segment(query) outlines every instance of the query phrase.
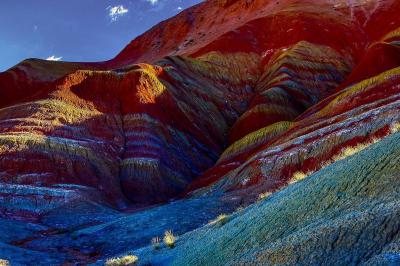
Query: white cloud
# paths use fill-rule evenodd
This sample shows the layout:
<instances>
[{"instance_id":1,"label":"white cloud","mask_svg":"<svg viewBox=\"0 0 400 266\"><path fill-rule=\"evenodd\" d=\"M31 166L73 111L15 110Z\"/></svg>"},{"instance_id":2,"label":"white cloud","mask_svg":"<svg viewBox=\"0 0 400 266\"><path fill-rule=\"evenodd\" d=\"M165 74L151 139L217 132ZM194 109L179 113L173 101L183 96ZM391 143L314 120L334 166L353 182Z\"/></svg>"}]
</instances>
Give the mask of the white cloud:
<instances>
[{"instance_id":1,"label":"white cloud","mask_svg":"<svg viewBox=\"0 0 400 266\"><path fill-rule=\"evenodd\" d=\"M159 12L164 9L165 6L167 1L157 0L141 0L144 1L150 4L151 8L148 10L154 12Z\"/></svg>"},{"instance_id":2,"label":"white cloud","mask_svg":"<svg viewBox=\"0 0 400 266\"><path fill-rule=\"evenodd\" d=\"M158 0L145 0L148 2L153 5L157 4L158 2Z\"/></svg>"},{"instance_id":3,"label":"white cloud","mask_svg":"<svg viewBox=\"0 0 400 266\"><path fill-rule=\"evenodd\" d=\"M117 20L118 18L126 14L129 10L122 5L120 5L112 7L110 6L106 8L109 10L109 17L110 17L112 22L118 21Z\"/></svg>"},{"instance_id":4,"label":"white cloud","mask_svg":"<svg viewBox=\"0 0 400 266\"><path fill-rule=\"evenodd\" d=\"M61 57L56 57L53 55L47 58L46 59L46 60L51 61L59 61L63 58Z\"/></svg>"},{"instance_id":5,"label":"white cloud","mask_svg":"<svg viewBox=\"0 0 400 266\"><path fill-rule=\"evenodd\" d=\"M178 6L177 9L179 11L183 9L181 6Z\"/></svg>"}]
</instances>

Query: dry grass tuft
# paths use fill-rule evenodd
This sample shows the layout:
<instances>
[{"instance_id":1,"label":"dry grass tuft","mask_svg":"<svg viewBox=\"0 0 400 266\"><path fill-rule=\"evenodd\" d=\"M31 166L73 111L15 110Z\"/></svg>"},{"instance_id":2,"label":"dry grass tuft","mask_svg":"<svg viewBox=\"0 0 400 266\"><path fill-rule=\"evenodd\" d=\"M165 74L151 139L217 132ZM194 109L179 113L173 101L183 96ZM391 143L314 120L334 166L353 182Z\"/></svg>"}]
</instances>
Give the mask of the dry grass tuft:
<instances>
[{"instance_id":1,"label":"dry grass tuft","mask_svg":"<svg viewBox=\"0 0 400 266\"><path fill-rule=\"evenodd\" d=\"M153 249L157 250L160 249L161 242L161 238L157 236L157 237L152 238L151 242L152 244Z\"/></svg>"},{"instance_id":2,"label":"dry grass tuft","mask_svg":"<svg viewBox=\"0 0 400 266\"><path fill-rule=\"evenodd\" d=\"M169 247L172 248L175 246L176 237L174 236L172 231L170 230L168 231L166 231L163 239L165 244Z\"/></svg>"},{"instance_id":3,"label":"dry grass tuft","mask_svg":"<svg viewBox=\"0 0 400 266\"><path fill-rule=\"evenodd\" d=\"M268 198L272 193L273 192L263 192L265 193L260 193L258 196L258 201L260 201Z\"/></svg>"},{"instance_id":4,"label":"dry grass tuft","mask_svg":"<svg viewBox=\"0 0 400 266\"><path fill-rule=\"evenodd\" d=\"M236 210L236 212L243 212L244 211L244 207L243 206L239 206Z\"/></svg>"},{"instance_id":5,"label":"dry grass tuft","mask_svg":"<svg viewBox=\"0 0 400 266\"><path fill-rule=\"evenodd\" d=\"M208 223L211 225L217 224L221 225L224 225L228 220L229 216L225 214L220 214L218 217L213 220Z\"/></svg>"},{"instance_id":6,"label":"dry grass tuft","mask_svg":"<svg viewBox=\"0 0 400 266\"><path fill-rule=\"evenodd\" d=\"M391 135L392 134L393 134L400 131L400 122L395 122L397 123L392 124L390 128Z\"/></svg>"},{"instance_id":7,"label":"dry grass tuft","mask_svg":"<svg viewBox=\"0 0 400 266\"><path fill-rule=\"evenodd\" d=\"M125 256L117 258L112 258L107 260L105 264L107 266L129 266L134 265L137 263L138 259L138 257L133 255L128 255L126 256Z\"/></svg>"},{"instance_id":8,"label":"dry grass tuft","mask_svg":"<svg viewBox=\"0 0 400 266\"><path fill-rule=\"evenodd\" d=\"M295 183L303 179L312 174L312 172L309 172L305 173L301 171L294 173L292 177L288 183L291 184Z\"/></svg>"},{"instance_id":9,"label":"dry grass tuft","mask_svg":"<svg viewBox=\"0 0 400 266\"><path fill-rule=\"evenodd\" d=\"M10 264L8 260L0 259L0 266L10 266Z\"/></svg>"}]
</instances>

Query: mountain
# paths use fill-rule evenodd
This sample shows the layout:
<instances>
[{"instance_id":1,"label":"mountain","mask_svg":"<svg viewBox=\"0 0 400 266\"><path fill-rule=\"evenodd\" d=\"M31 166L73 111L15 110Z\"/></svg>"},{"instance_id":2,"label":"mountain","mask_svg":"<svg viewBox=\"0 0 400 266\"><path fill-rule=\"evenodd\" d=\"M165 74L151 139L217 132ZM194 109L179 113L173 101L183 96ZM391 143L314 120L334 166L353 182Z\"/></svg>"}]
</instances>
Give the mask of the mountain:
<instances>
[{"instance_id":1,"label":"mountain","mask_svg":"<svg viewBox=\"0 0 400 266\"><path fill-rule=\"evenodd\" d=\"M157 25L131 42L114 58L105 62L88 63L52 62L31 58L0 74L0 259L6 259L13 265L73 265L77 263L101 265L111 257L134 254L141 265L400 265L399 178L400 72L400 1L392 0L278 0L210 0L195 6ZM154 237L161 237L169 229L178 237L172 249L161 243L150 244Z\"/></svg>"}]
</instances>

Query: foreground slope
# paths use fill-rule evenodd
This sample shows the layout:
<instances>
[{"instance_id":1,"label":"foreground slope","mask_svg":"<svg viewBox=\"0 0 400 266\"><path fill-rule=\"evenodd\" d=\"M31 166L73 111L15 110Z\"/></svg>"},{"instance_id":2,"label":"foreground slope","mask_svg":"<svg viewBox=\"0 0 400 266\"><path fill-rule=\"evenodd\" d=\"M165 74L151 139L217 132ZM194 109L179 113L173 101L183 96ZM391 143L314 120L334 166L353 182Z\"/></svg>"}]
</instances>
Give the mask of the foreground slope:
<instances>
[{"instance_id":1,"label":"foreground slope","mask_svg":"<svg viewBox=\"0 0 400 266\"><path fill-rule=\"evenodd\" d=\"M395 134L357 154L337 162L251 206L232 215L225 224L210 224L182 236L173 250L166 248L158 252L143 250L136 251L139 257L148 258L152 264L185 265L361 265L398 265L400 261L399 247L400 233L400 222L398 218L400 214L400 204L399 200L400 186L399 182L400 134ZM143 264L148 262L143 258Z\"/></svg>"}]
</instances>

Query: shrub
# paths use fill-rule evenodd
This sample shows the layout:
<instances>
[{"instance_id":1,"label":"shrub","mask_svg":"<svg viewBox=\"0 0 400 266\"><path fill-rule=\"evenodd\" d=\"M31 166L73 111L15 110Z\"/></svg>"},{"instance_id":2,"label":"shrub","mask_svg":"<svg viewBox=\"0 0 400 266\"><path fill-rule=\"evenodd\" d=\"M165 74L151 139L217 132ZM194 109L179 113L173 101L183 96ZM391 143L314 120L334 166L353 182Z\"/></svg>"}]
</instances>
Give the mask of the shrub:
<instances>
[{"instance_id":1,"label":"shrub","mask_svg":"<svg viewBox=\"0 0 400 266\"><path fill-rule=\"evenodd\" d=\"M137 263L138 259L138 257L133 255L127 255L122 257L116 258L112 258L107 260L105 264L107 266L127 266L134 265Z\"/></svg>"},{"instance_id":2,"label":"shrub","mask_svg":"<svg viewBox=\"0 0 400 266\"><path fill-rule=\"evenodd\" d=\"M260 193L258 196L258 201L260 201L268 198L272 193L270 192L263 192L265 193Z\"/></svg>"},{"instance_id":3,"label":"shrub","mask_svg":"<svg viewBox=\"0 0 400 266\"><path fill-rule=\"evenodd\" d=\"M165 244L169 247L172 248L175 246L176 237L174 236L172 231L170 230L168 231L166 231L163 239Z\"/></svg>"},{"instance_id":4,"label":"shrub","mask_svg":"<svg viewBox=\"0 0 400 266\"><path fill-rule=\"evenodd\" d=\"M236 210L236 212L243 212L244 208L243 206L239 206Z\"/></svg>"},{"instance_id":5,"label":"shrub","mask_svg":"<svg viewBox=\"0 0 400 266\"><path fill-rule=\"evenodd\" d=\"M10 264L8 260L0 259L0 266L9 266Z\"/></svg>"},{"instance_id":6,"label":"shrub","mask_svg":"<svg viewBox=\"0 0 400 266\"><path fill-rule=\"evenodd\" d=\"M390 128L391 133L393 134L400 131L400 122L395 122L397 123L392 124Z\"/></svg>"},{"instance_id":7,"label":"shrub","mask_svg":"<svg viewBox=\"0 0 400 266\"><path fill-rule=\"evenodd\" d=\"M228 216L225 214L220 214L218 217L213 220L209 222L210 225L217 224L224 225L228 220Z\"/></svg>"},{"instance_id":8,"label":"shrub","mask_svg":"<svg viewBox=\"0 0 400 266\"><path fill-rule=\"evenodd\" d=\"M292 177L289 182L289 184L292 184L297 182L305 178L311 174L311 172L305 173L301 171L294 173Z\"/></svg>"},{"instance_id":9,"label":"shrub","mask_svg":"<svg viewBox=\"0 0 400 266\"><path fill-rule=\"evenodd\" d=\"M160 248L161 240L159 237L153 237L151 241L153 248L154 249L156 250Z\"/></svg>"}]
</instances>

